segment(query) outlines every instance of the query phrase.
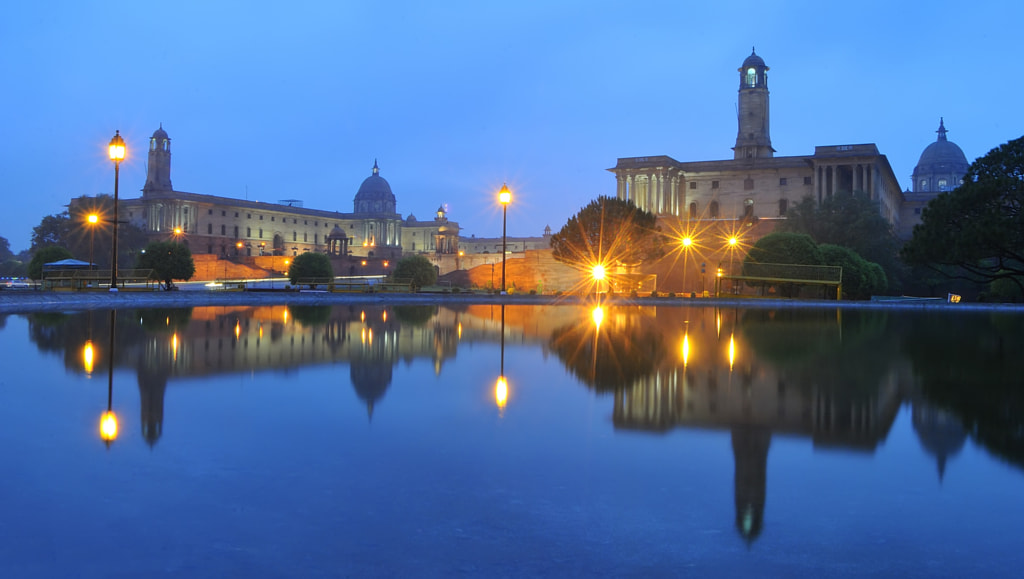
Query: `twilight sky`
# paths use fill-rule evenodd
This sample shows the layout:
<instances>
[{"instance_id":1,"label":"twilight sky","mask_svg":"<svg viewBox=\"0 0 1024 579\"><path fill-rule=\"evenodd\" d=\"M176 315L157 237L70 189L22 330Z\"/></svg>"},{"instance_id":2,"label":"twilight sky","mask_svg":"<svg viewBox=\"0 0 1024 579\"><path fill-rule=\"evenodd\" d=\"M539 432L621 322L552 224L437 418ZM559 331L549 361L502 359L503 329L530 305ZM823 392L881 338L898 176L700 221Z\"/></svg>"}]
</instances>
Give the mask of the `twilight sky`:
<instances>
[{"instance_id":1,"label":"twilight sky","mask_svg":"<svg viewBox=\"0 0 1024 579\"><path fill-rule=\"evenodd\" d=\"M105 2L99 1L6 2L0 10L0 190L3 196L0 230L15 252L29 247L31 230L46 215L61 212L71 197L113 192L113 168L104 148L118 129L130 147L119 178L122 198L138 197L144 183L147 140L161 122L172 139L172 180L176 190L264 201L302 199L306 207L351 212L355 193L377 159L398 200L398 212L428 220L443 202L466 236L501 236L501 216L495 193L506 180L514 195L508 214L509 235L540 235L547 224L557 231L575 211L600 194L614 195L616 158L665 154L681 161L731 159L736 133L737 69L754 46L770 68L772 143L779 156L812 154L816 145L877 143L905 189L922 150L935 139L940 115L969 162L1024 132L1024 120L1017 112L1024 87L1019 32L1024 3L1004 1L719 2L477 1L247 1Z\"/></svg>"}]
</instances>

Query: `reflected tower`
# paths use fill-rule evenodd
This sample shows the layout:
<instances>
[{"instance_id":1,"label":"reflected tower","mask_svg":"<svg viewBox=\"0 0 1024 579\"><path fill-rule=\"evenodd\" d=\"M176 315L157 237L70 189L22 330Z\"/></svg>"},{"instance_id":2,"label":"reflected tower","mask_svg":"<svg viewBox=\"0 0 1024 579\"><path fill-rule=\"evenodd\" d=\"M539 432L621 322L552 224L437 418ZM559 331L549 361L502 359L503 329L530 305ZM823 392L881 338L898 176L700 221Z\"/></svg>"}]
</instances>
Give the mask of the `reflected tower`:
<instances>
[{"instance_id":1,"label":"reflected tower","mask_svg":"<svg viewBox=\"0 0 1024 579\"><path fill-rule=\"evenodd\" d=\"M766 479L767 459L771 437L771 430L762 427L750 426L736 426L731 431L735 465L735 486L736 522L737 530L749 546L761 533L763 522L763 514L766 497Z\"/></svg>"},{"instance_id":2,"label":"reflected tower","mask_svg":"<svg viewBox=\"0 0 1024 579\"><path fill-rule=\"evenodd\" d=\"M149 446L153 447L162 435L162 427L164 415L164 402L167 383L167 372L144 364L138 369L138 383L140 399L140 422L143 436Z\"/></svg>"}]
</instances>

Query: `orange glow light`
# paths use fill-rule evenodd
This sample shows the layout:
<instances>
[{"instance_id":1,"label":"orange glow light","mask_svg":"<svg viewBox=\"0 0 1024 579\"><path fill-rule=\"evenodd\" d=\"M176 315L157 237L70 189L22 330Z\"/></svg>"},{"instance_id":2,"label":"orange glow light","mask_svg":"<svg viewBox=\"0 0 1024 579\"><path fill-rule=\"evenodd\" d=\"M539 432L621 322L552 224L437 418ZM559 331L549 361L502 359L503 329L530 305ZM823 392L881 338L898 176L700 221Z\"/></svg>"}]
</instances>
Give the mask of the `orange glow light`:
<instances>
[{"instance_id":1,"label":"orange glow light","mask_svg":"<svg viewBox=\"0 0 1024 579\"><path fill-rule=\"evenodd\" d=\"M508 398L508 386L507 379L503 376L499 376L495 386L495 401L499 409L502 410L506 407Z\"/></svg>"},{"instance_id":2,"label":"orange glow light","mask_svg":"<svg viewBox=\"0 0 1024 579\"><path fill-rule=\"evenodd\" d=\"M100 433L101 439L109 443L115 440L118 434L118 424L116 415L112 411L108 410L102 414L100 424Z\"/></svg>"},{"instance_id":3,"label":"orange glow light","mask_svg":"<svg viewBox=\"0 0 1024 579\"><path fill-rule=\"evenodd\" d=\"M503 205L508 205L511 200L511 193L507 186L507 184L503 184L502 188L499 192L499 202Z\"/></svg>"},{"instance_id":4,"label":"orange glow light","mask_svg":"<svg viewBox=\"0 0 1024 579\"><path fill-rule=\"evenodd\" d=\"M86 373L89 374L93 373L95 356L93 343L89 339L85 344L83 348L83 360Z\"/></svg>"}]
</instances>

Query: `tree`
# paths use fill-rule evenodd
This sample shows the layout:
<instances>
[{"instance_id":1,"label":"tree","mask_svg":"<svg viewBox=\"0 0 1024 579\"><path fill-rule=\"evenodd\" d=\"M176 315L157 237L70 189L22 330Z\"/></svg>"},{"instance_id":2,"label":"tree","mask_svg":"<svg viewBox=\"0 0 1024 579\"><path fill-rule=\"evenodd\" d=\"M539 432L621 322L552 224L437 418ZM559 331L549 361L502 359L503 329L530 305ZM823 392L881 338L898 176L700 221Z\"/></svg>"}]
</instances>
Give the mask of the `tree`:
<instances>
[{"instance_id":1,"label":"tree","mask_svg":"<svg viewBox=\"0 0 1024 579\"><path fill-rule=\"evenodd\" d=\"M761 238L753 245L748 253L745 263L765 263L815 265L820 265L824 264L824 258L820 249L811 236L805 234L785 232L775 232Z\"/></svg>"},{"instance_id":2,"label":"tree","mask_svg":"<svg viewBox=\"0 0 1024 579\"><path fill-rule=\"evenodd\" d=\"M914 227L912 239L903 247L902 256L908 263L923 265L950 278L967 280L977 283L988 283L1002 279L1010 280L1024 293L1024 181L1024 136L999 146L974 162L965 174L962 184L953 191L940 194L923 209L921 224Z\"/></svg>"},{"instance_id":3,"label":"tree","mask_svg":"<svg viewBox=\"0 0 1024 579\"><path fill-rule=\"evenodd\" d=\"M637 208L632 202L610 197L601 196L584 207L565 224L558 233L552 235L550 242L555 259L576 267L585 268L595 264L611 265L616 264L634 265L661 257L664 252L664 240L654 214Z\"/></svg>"},{"instance_id":4,"label":"tree","mask_svg":"<svg viewBox=\"0 0 1024 579\"><path fill-rule=\"evenodd\" d=\"M421 255L413 255L402 258L397 264L391 276L392 280L411 280L411 285L415 291L425 286L433 285L437 279L437 271L433 264L426 258Z\"/></svg>"},{"instance_id":5,"label":"tree","mask_svg":"<svg viewBox=\"0 0 1024 579\"><path fill-rule=\"evenodd\" d=\"M844 297L848 299L869 299L872 295L885 289L885 275L881 267L874 263L866 260L850 248L831 244L822 244L818 246L822 253L824 264L842 267L842 286Z\"/></svg>"},{"instance_id":6,"label":"tree","mask_svg":"<svg viewBox=\"0 0 1024 579\"><path fill-rule=\"evenodd\" d=\"M73 257L71 253L65 248L60 246L46 246L38 249L33 256L28 266L28 276L34 280L38 280L42 278L42 270L44 264L68 259Z\"/></svg>"},{"instance_id":7,"label":"tree","mask_svg":"<svg viewBox=\"0 0 1024 579\"><path fill-rule=\"evenodd\" d=\"M330 260L327 255L320 253L307 252L293 258L288 273L289 280L294 285L298 284L299 280L322 279L328 279L334 277L332 266Z\"/></svg>"},{"instance_id":8,"label":"tree","mask_svg":"<svg viewBox=\"0 0 1024 579\"><path fill-rule=\"evenodd\" d=\"M188 280L195 274L195 267L191 252L186 246L178 243L167 241L149 243L139 257L137 266L141 269L152 269L155 277L163 282L165 289L173 288L173 279Z\"/></svg>"},{"instance_id":9,"label":"tree","mask_svg":"<svg viewBox=\"0 0 1024 579\"><path fill-rule=\"evenodd\" d=\"M820 205L810 196L805 197L790 209L784 221L779 224L777 231L808 234L816 243L837 245L851 249L867 261L880 264L891 279L898 281L904 278L904 269L898 260L899 243L889 223L879 213L877 203L862 191L840 192L825 198Z\"/></svg>"},{"instance_id":10,"label":"tree","mask_svg":"<svg viewBox=\"0 0 1024 579\"><path fill-rule=\"evenodd\" d=\"M31 238L31 250L35 251L41 248L49 246L58 246L67 248L67 242L71 227L70 219L66 211L58 214L48 215L43 218L38 226L34 226Z\"/></svg>"},{"instance_id":11,"label":"tree","mask_svg":"<svg viewBox=\"0 0 1024 579\"><path fill-rule=\"evenodd\" d=\"M9 260L13 258L14 256L10 249L10 244L8 240L0 235L0 262L4 262Z\"/></svg>"}]
</instances>

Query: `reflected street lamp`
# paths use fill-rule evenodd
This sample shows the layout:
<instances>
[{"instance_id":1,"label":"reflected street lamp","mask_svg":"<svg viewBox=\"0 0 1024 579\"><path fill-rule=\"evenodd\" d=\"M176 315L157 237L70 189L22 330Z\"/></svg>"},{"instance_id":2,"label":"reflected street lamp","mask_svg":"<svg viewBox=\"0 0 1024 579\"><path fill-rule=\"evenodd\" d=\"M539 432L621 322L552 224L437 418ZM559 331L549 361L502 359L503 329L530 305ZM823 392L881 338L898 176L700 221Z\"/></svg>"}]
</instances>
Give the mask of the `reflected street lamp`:
<instances>
[{"instance_id":1,"label":"reflected street lamp","mask_svg":"<svg viewBox=\"0 0 1024 579\"><path fill-rule=\"evenodd\" d=\"M117 243L118 239L119 203L118 189L119 175L119 167L120 163L125 157L125 143L118 129L109 144L109 158L114 162L115 168L115 177L114 198L113 221L112 263L110 292L117 292Z\"/></svg>"},{"instance_id":2,"label":"reflected street lamp","mask_svg":"<svg viewBox=\"0 0 1024 579\"><path fill-rule=\"evenodd\" d=\"M507 251L506 244L507 207L511 200L511 193L505 182L503 186L499 192L499 201L502 205L503 209L502 262L502 287L501 294L506 296L506 255Z\"/></svg>"},{"instance_id":3,"label":"reflected street lamp","mask_svg":"<svg viewBox=\"0 0 1024 579\"><path fill-rule=\"evenodd\" d=\"M108 353L108 401L107 410L101 415L100 426L100 433L101 437L108 449L113 441L117 438L118 432L118 425L117 418L112 408L113 370L114 358L113 354L115 339L115 310L111 310L110 315L110 345Z\"/></svg>"}]
</instances>

